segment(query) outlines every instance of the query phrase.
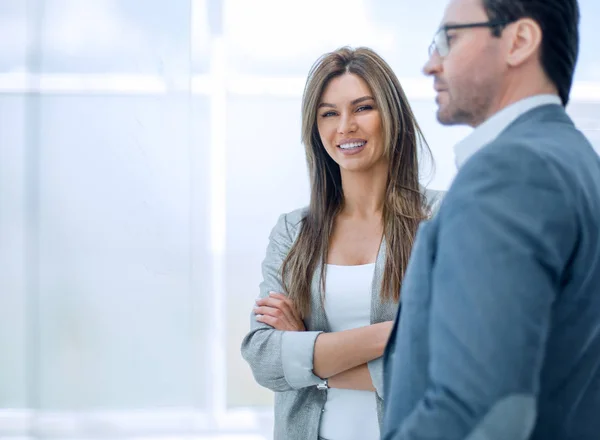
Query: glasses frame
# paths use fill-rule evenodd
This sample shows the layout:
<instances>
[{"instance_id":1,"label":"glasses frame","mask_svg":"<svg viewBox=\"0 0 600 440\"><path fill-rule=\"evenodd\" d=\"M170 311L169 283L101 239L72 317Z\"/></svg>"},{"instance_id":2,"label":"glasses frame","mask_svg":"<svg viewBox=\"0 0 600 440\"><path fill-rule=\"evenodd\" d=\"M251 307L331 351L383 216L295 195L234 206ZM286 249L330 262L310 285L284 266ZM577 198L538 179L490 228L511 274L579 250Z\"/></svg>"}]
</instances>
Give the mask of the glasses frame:
<instances>
[{"instance_id":1,"label":"glasses frame","mask_svg":"<svg viewBox=\"0 0 600 440\"><path fill-rule=\"evenodd\" d=\"M480 22L446 25L440 27L434 36L429 48L429 56L431 57L435 51L439 56L443 58L447 56L450 50L449 39L447 32L451 30L461 29L484 28L482 27L493 28L502 28L511 23L511 20L491 20L484 22ZM444 38L444 41L439 39ZM499 36L499 32L498 34L495 36Z\"/></svg>"}]
</instances>

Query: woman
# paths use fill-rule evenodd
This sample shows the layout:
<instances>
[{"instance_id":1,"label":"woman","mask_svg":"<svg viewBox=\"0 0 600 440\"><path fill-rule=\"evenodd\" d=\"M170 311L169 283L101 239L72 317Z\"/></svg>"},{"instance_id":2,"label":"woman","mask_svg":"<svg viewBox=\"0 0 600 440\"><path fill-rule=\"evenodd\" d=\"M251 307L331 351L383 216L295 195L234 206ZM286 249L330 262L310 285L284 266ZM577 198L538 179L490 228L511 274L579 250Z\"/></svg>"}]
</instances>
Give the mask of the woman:
<instances>
[{"instance_id":1,"label":"woman","mask_svg":"<svg viewBox=\"0 0 600 440\"><path fill-rule=\"evenodd\" d=\"M305 147L311 183L310 207L282 215L273 229L262 269L263 277L250 331L242 342L242 355L250 365L257 382L275 392L275 439L300 440L323 438L328 440L379 439L379 424L382 414L382 356L398 306L401 281L408 262L417 227L430 214L440 195L434 192L423 193L419 185L417 151L422 135L398 80L389 66L373 50L343 48L321 57L310 71L302 100L302 137Z\"/></svg>"}]
</instances>

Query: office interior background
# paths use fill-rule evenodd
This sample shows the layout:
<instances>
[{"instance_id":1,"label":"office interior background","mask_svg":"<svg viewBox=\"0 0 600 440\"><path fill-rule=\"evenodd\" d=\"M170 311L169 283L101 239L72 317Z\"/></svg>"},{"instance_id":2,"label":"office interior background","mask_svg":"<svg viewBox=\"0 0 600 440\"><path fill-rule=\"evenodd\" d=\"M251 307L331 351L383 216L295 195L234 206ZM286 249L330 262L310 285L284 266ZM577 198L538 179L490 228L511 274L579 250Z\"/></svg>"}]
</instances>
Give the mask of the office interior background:
<instances>
[{"instance_id":1,"label":"office interior background","mask_svg":"<svg viewBox=\"0 0 600 440\"><path fill-rule=\"evenodd\" d=\"M436 121L432 81L421 74L430 40L441 18L446 0L407 1L387 0L0 0L0 439L167 439L262 440L271 438L273 395L256 384L239 351L261 278L260 267L270 231L279 214L307 204L308 182L300 131L300 100L307 72L319 55L344 45L373 47L390 63L401 80L435 158L435 168L424 166L423 185L446 190L455 174L452 146L469 133L470 129L441 127ZM598 54L600 5L597 0L581 0L581 50L569 113L600 152L600 58Z\"/></svg>"}]
</instances>

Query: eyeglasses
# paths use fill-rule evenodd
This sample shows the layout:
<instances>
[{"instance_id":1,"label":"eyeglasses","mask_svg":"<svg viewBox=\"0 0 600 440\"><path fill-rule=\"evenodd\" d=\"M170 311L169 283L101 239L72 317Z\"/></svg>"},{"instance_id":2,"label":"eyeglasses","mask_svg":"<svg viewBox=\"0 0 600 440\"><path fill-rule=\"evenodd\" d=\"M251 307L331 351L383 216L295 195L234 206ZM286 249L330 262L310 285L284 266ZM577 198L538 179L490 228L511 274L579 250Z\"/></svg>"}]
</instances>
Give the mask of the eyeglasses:
<instances>
[{"instance_id":1,"label":"eyeglasses","mask_svg":"<svg viewBox=\"0 0 600 440\"><path fill-rule=\"evenodd\" d=\"M510 23L510 21L503 21L491 20L493 21L462 24L450 25L446 25L440 28L435 35L431 44L429 47L429 56L431 57L435 50L442 58L447 56L450 50L449 37L447 32L450 30L460 29L477 28L481 27L496 28L503 27Z\"/></svg>"}]
</instances>

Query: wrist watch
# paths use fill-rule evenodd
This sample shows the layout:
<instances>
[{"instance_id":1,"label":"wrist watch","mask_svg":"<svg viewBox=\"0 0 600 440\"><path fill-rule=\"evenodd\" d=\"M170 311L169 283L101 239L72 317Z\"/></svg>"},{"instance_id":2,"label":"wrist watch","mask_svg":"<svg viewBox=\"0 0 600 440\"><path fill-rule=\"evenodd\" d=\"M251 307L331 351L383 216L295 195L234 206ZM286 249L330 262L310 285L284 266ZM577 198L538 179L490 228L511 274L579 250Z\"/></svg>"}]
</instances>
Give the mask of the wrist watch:
<instances>
[{"instance_id":1,"label":"wrist watch","mask_svg":"<svg viewBox=\"0 0 600 440\"><path fill-rule=\"evenodd\" d=\"M316 385L317 389L321 391L324 391L330 388L328 384L328 379L324 379L324 380Z\"/></svg>"}]
</instances>

